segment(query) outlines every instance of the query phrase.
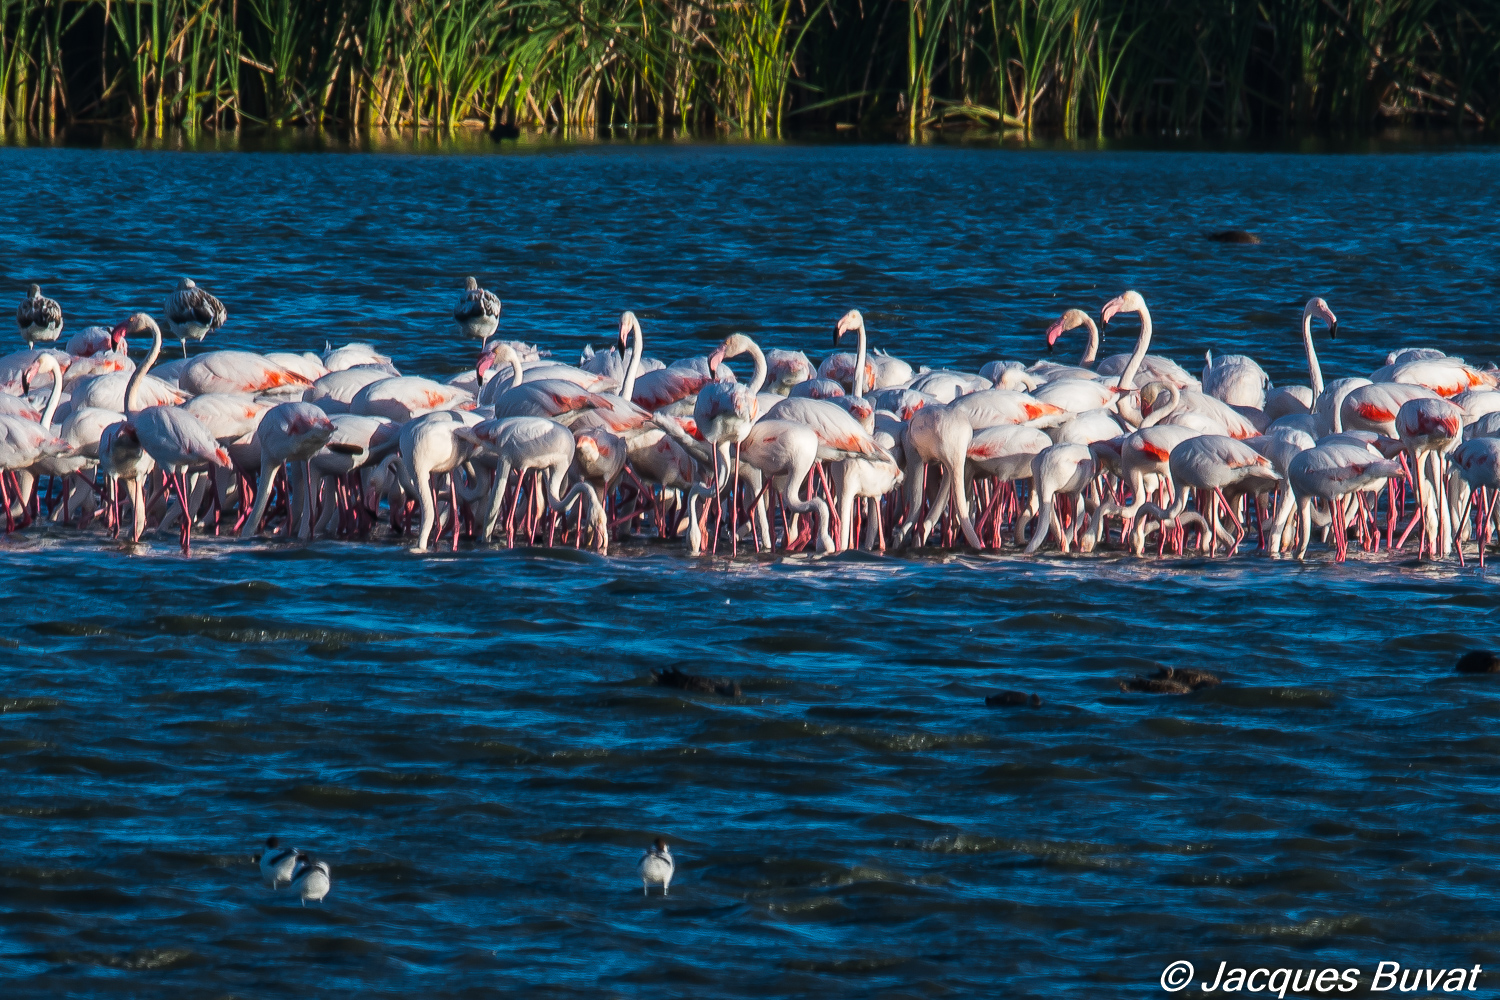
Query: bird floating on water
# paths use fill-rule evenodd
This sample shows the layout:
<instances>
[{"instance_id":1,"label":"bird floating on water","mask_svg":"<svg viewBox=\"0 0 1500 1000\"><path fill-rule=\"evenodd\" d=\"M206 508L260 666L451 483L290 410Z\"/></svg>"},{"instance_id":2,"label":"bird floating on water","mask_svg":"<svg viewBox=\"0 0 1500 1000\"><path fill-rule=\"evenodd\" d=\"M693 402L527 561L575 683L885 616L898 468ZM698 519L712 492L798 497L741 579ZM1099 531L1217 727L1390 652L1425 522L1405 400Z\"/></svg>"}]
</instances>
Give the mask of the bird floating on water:
<instances>
[{"instance_id":1,"label":"bird floating on water","mask_svg":"<svg viewBox=\"0 0 1500 1000\"><path fill-rule=\"evenodd\" d=\"M278 838L273 836L266 839L264 851L257 858L262 877L275 889L282 883L291 883L299 854L295 848L282 846Z\"/></svg>"},{"instance_id":2,"label":"bird floating on water","mask_svg":"<svg viewBox=\"0 0 1500 1000\"><path fill-rule=\"evenodd\" d=\"M661 884L665 896L675 870L675 863L665 838L657 837L651 847L647 848L638 864L638 870L643 883L643 895L647 894L650 884Z\"/></svg>"},{"instance_id":3,"label":"bird floating on water","mask_svg":"<svg viewBox=\"0 0 1500 1000\"><path fill-rule=\"evenodd\" d=\"M327 863L305 854L297 854L298 867L290 882L290 888L299 895L304 906L308 900L320 902L331 890L331 869Z\"/></svg>"}]
</instances>

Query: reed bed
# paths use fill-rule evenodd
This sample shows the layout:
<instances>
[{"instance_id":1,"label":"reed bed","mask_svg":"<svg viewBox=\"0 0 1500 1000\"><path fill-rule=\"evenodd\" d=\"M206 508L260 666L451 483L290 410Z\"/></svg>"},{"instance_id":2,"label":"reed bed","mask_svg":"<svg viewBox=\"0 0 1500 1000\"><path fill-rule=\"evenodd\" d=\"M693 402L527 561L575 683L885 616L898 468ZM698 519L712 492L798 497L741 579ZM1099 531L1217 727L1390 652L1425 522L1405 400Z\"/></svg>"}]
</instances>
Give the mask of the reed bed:
<instances>
[{"instance_id":1,"label":"reed bed","mask_svg":"<svg viewBox=\"0 0 1500 1000\"><path fill-rule=\"evenodd\" d=\"M934 129L960 128L1083 136L1162 132L1191 134L1332 129L1364 131L1393 122L1492 131L1500 111L1500 3L1495 0L806 0L153 0L0 0L0 126L46 133L77 123L124 125L147 135L258 124L447 130L469 127L592 129L613 126L696 132L724 129L755 137L840 125L920 139Z\"/></svg>"}]
</instances>

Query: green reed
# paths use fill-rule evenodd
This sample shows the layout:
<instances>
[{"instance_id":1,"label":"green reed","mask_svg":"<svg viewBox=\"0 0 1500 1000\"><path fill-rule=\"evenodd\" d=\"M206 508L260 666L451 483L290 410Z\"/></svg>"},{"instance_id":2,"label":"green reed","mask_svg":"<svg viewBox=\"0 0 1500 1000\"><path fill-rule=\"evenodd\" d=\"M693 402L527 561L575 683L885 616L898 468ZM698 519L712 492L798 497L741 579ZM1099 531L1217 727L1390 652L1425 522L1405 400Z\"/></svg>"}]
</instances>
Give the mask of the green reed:
<instances>
[{"instance_id":1,"label":"green reed","mask_svg":"<svg viewBox=\"0 0 1500 1000\"><path fill-rule=\"evenodd\" d=\"M1028 134L1229 133L1244 130L1369 129L1396 122L1493 131L1500 120L1500 0L0 0L0 126L47 132L74 122L114 122L157 137L167 128L231 128L254 123L439 130L500 123L568 129L628 126L699 131L723 127L750 136L779 135L789 119L811 127L838 122L919 139L935 130L956 128Z\"/></svg>"}]
</instances>

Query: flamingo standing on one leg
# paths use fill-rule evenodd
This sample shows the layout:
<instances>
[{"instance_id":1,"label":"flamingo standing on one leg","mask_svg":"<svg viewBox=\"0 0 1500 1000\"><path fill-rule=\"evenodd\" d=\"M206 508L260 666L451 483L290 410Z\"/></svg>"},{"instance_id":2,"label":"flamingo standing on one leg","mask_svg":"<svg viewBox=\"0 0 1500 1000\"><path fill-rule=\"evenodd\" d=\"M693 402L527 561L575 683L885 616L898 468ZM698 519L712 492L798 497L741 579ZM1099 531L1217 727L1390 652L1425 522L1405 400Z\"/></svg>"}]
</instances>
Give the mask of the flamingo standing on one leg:
<instances>
[{"instance_id":1,"label":"flamingo standing on one leg","mask_svg":"<svg viewBox=\"0 0 1500 1000\"><path fill-rule=\"evenodd\" d=\"M502 309L501 299L493 293L480 287L475 277L470 276L465 279L465 292L454 309L453 316L465 335L485 341L496 332Z\"/></svg>"},{"instance_id":2,"label":"flamingo standing on one leg","mask_svg":"<svg viewBox=\"0 0 1500 1000\"><path fill-rule=\"evenodd\" d=\"M186 341L190 339L201 341L209 333L219 329L227 322L227 311L221 301L191 280L185 277L180 279L174 291L164 302L165 316L170 332L181 341L183 357L187 358Z\"/></svg>"},{"instance_id":3,"label":"flamingo standing on one leg","mask_svg":"<svg viewBox=\"0 0 1500 1000\"><path fill-rule=\"evenodd\" d=\"M42 295L39 285L34 283L29 286L28 296L17 309L17 323L29 348L37 341L48 342L57 340L64 325L62 310L56 301Z\"/></svg>"}]
</instances>

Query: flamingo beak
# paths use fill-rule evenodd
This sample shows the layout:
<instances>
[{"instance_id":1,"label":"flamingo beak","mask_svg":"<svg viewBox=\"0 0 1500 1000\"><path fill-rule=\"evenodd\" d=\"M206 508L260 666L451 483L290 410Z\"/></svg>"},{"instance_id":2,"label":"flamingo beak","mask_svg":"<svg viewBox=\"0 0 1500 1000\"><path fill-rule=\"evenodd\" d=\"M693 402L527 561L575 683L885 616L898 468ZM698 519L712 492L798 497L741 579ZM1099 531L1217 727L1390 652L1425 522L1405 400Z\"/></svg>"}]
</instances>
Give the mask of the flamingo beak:
<instances>
[{"instance_id":1,"label":"flamingo beak","mask_svg":"<svg viewBox=\"0 0 1500 1000\"><path fill-rule=\"evenodd\" d=\"M1329 328L1330 338L1333 339L1337 339L1338 333L1338 321L1336 320L1330 324Z\"/></svg>"},{"instance_id":2,"label":"flamingo beak","mask_svg":"<svg viewBox=\"0 0 1500 1000\"><path fill-rule=\"evenodd\" d=\"M30 390L30 372L22 372L21 381L23 391L23 395L29 394Z\"/></svg>"}]
</instances>

